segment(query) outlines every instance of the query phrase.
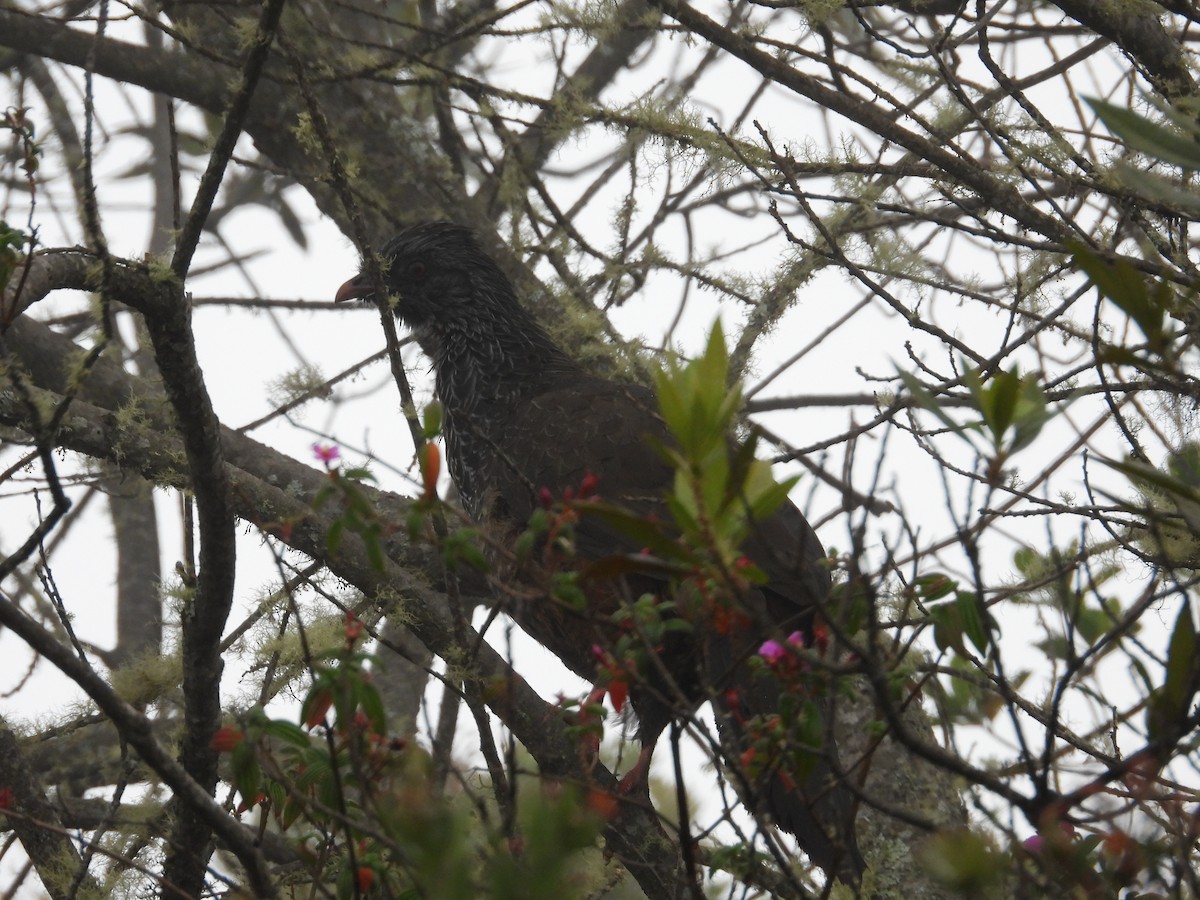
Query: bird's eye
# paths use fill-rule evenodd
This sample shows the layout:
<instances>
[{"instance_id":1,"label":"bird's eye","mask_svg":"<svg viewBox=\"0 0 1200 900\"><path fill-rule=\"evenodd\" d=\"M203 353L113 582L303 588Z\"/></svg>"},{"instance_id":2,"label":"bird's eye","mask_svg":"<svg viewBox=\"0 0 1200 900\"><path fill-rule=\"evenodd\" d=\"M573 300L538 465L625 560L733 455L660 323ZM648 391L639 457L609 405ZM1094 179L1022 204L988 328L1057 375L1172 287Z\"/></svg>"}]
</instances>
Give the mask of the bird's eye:
<instances>
[{"instance_id":1,"label":"bird's eye","mask_svg":"<svg viewBox=\"0 0 1200 900\"><path fill-rule=\"evenodd\" d=\"M406 270L406 275L409 281L417 281L423 279L427 273L427 269L425 263L417 261L410 264Z\"/></svg>"}]
</instances>

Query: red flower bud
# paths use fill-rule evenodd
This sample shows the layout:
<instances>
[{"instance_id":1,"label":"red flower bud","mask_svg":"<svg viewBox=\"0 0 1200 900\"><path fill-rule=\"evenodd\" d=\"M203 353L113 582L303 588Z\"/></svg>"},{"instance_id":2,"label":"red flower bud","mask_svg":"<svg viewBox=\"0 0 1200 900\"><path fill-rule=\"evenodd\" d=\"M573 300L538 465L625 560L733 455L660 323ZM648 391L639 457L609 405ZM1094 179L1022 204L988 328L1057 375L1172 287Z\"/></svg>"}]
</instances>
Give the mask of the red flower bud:
<instances>
[{"instance_id":1,"label":"red flower bud","mask_svg":"<svg viewBox=\"0 0 1200 900\"><path fill-rule=\"evenodd\" d=\"M356 882L359 891L366 893L371 887L375 878L375 873L373 869L367 866L358 866L356 873Z\"/></svg>"},{"instance_id":2,"label":"red flower bud","mask_svg":"<svg viewBox=\"0 0 1200 900\"><path fill-rule=\"evenodd\" d=\"M589 471L583 477L580 483L579 490L579 496L583 498L591 496L595 494L599 481L599 477L593 473Z\"/></svg>"},{"instance_id":3,"label":"red flower bud","mask_svg":"<svg viewBox=\"0 0 1200 900\"><path fill-rule=\"evenodd\" d=\"M606 821L614 818L617 812L617 799L611 794L595 789L588 791L585 803L590 809Z\"/></svg>"},{"instance_id":4,"label":"red flower bud","mask_svg":"<svg viewBox=\"0 0 1200 900\"><path fill-rule=\"evenodd\" d=\"M218 730L213 736L211 743L212 748L218 752L230 752L243 742L245 738L244 733L232 726L225 726Z\"/></svg>"}]
</instances>

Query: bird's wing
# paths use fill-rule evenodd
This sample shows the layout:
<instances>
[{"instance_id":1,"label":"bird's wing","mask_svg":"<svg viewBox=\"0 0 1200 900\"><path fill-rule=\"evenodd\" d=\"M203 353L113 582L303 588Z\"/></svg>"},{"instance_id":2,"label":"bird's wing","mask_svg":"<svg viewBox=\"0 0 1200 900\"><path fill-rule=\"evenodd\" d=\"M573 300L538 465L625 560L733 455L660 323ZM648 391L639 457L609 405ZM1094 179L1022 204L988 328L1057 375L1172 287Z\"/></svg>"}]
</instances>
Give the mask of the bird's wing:
<instances>
[{"instance_id":1,"label":"bird's wing","mask_svg":"<svg viewBox=\"0 0 1200 900\"><path fill-rule=\"evenodd\" d=\"M666 440L667 430L653 408L653 394L644 388L596 379L583 379L551 387L523 400L506 420L504 430L494 437L496 448L485 480L494 492L492 515L520 529L540 505L543 488L558 502L568 488L577 494L586 476L596 477L596 492L603 500L644 516L665 514L664 497L674 478L673 468L653 446ZM577 528L578 551L585 559L636 551L637 544L601 521L586 516Z\"/></svg>"},{"instance_id":2,"label":"bird's wing","mask_svg":"<svg viewBox=\"0 0 1200 900\"><path fill-rule=\"evenodd\" d=\"M599 498L644 517L669 518L665 498L673 483L674 469L655 446L669 443L668 431L656 411L653 393L644 387L588 378L553 386L525 400L507 417L504 430L494 437L496 448L486 479L492 490L492 515L519 531L539 506L543 487L558 501L567 487L576 491L587 474L596 475ZM761 626L795 629L799 612L807 612L829 592L829 573L822 563L825 553L814 531L791 501L786 501L771 517L753 524L743 552L768 576L753 613ZM599 518L586 516L576 526L577 551L585 560L641 550L637 542Z\"/></svg>"}]
</instances>

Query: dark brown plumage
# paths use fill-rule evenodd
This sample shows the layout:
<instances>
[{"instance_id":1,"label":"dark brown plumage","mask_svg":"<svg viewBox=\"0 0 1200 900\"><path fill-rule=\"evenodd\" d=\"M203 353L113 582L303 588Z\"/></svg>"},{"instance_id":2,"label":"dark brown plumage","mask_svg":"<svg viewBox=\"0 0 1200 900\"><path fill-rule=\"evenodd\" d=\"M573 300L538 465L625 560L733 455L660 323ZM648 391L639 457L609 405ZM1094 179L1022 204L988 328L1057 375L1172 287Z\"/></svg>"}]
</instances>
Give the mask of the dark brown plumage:
<instances>
[{"instance_id":1,"label":"dark brown plumage","mask_svg":"<svg viewBox=\"0 0 1200 900\"><path fill-rule=\"evenodd\" d=\"M650 390L593 377L562 352L518 302L509 281L466 229L446 222L410 226L383 248L388 291L398 297L396 312L432 360L441 402L448 466L468 514L493 533L513 537L523 531L547 488L555 498L593 472L604 500L643 515L666 517L664 498L674 472L648 439L669 439ZM661 665L649 664L629 687L643 748L650 748L671 720L713 699L728 755L736 760L749 742L741 723L777 712L781 688L772 678L753 673L745 663L766 638L811 631L814 602L829 595L829 581L819 540L791 502L756 527L744 551L769 577L743 598L746 627L728 631L697 620L688 631L671 631L654 650ZM846 880L857 881L863 865L853 836L851 795L830 777L835 748L825 745L806 778L768 772L744 793L750 808L770 813L818 865ZM619 583L588 582L586 610L573 609L543 596L515 603L511 611L518 623L580 676L593 681L597 674L596 646L611 647L620 633L612 618L625 598L664 593L669 583L658 571L628 573ZM596 560L640 549L596 517L585 516L575 527L576 551L581 560ZM343 284L336 299L368 299L374 292L365 274Z\"/></svg>"}]
</instances>

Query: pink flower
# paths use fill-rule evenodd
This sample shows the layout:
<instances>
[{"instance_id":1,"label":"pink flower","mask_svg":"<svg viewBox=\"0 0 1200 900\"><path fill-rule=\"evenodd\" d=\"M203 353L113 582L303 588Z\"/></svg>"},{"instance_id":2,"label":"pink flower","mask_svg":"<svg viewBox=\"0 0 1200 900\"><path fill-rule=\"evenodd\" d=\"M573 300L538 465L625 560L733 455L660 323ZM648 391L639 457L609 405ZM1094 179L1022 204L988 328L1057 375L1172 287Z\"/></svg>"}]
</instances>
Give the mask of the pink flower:
<instances>
[{"instance_id":1,"label":"pink flower","mask_svg":"<svg viewBox=\"0 0 1200 900\"><path fill-rule=\"evenodd\" d=\"M804 634L799 631L795 631L787 637L787 643L793 647L798 648L804 648L806 645L806 639Z\"/></svg>"},{"instance_id":2,"label":"pink flower","mask_svg":"<svg viewBox=\"0 0 1200 900\"><path fill-rule=\"evenodd\" d=\"M786 657L788 652L784 646L775 640L767 640L759 648L758 654L771 665L776 664Z\"/></svg>"},{"instance_id":3,"label":"pink flower","mask_svg":"<svg viewBox=\"0 0 1200 900\"><path fill-rule=\"evenodd\" d=\"M315 458L327 465L340 459L340 449L334 445L326 445L318 443L313 443L312 450Z\"/></svg>"}]
</instances>

